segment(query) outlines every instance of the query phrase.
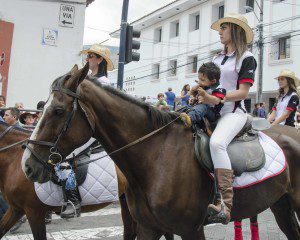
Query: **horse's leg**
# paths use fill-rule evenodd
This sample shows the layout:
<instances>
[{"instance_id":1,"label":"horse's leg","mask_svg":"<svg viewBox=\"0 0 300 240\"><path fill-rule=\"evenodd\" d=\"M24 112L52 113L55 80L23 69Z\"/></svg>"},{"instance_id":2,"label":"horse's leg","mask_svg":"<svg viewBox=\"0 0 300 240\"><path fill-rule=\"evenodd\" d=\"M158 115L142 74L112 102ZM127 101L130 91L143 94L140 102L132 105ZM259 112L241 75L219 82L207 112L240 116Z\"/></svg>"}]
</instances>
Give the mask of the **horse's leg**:
<instances>
[{"instance_id":1,"label":"horse's leg","mask_svg":"<svg viewBox=\"0 0 300 240\"><path fill-rule=\"evenodd\" d=\"M151 229L141 225L142 224L138 224L137 227L137 240L159 240L162 235L163 237L163 233L159 231Z\"/></svg>"},{"instance_id":2,"label":"horse's leg","mask_svg":"<svg viewBox=\"0 0 300 240\"><path fill-rule=\"evenodd\" d=\"M129 211L127 203L125 194L119 197L119 199L121 208L121 212L124 228L123 239L126 240L132 240L136 239L137 234L136 233L136 228L137 224L136 223L133 219Z\"/></svg>"},{"instance_id":3,"label":"horse's leg","mask_svg":"<svg viewBox=\"0 0 300 240\"><path fill-rule=\"evenodd\" d=\"M0 240L10 229L10 228L14 226L21 218L24 214L22 211L19 211L11 207L8 208L8 209L1 220L0 227Z\"/></svg>"},{"instance_id":4,"label":"horse's leg","mask_svg":"<svg viewBox=\"0 0 300 240\"><path fill-rule=\"evenodd\" d=\"M34 238L34 240L45 240L47 239L46 234L46 228L45 219L46 211L42 209L43 210L39 209L39 211L35 210L25 210L30 227Z\"/></svg>"},{"instance_id":5,"label":"horse's leg","mask_svg":"<svg viewBox=\"0 0 300 240\"><path fill-rule=\"evenodd\" d=\"M279 227L289 240L290 239L300 239L300 237L299 226L295 215L290 202L289 196L287 194L283 196L271 207L271 209L275 216L277 224L279 225Z\"/></svg>"},{"instance_id":6,"label":"horse's leg","mask_svg":"<svg viewBox=\"0 0 300 240\"><path fill-rule=\"evenodd\" d=\"M164 234L165 239L168 240L174 240L174 235L170 233L165 233L167 234Z\"/></svg>"}]
</instances>

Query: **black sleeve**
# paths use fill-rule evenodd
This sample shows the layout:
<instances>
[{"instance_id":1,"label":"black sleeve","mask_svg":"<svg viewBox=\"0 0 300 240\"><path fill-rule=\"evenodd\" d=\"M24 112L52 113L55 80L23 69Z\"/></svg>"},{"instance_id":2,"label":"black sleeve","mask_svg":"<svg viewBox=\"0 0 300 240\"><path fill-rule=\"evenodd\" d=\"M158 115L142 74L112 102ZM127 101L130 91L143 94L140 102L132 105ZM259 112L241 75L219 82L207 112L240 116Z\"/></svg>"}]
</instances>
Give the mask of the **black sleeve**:
<instances>
[{"instance_id":1,"label":"black sleeve","mask_svg":"<svg viewBox=\"0 0 300 240\"><path fill-rule=\"evenodd\" d=\"M293 95L290 99L287 106L286 110L293 111L295 111L296 110L298 105L299 105L299 97L297 95Z\"/></svg>"},{"instance_id":2,"label":"black sleeve","mask_svg":"<svg viewBox=\"0 0 300 240\"><path fill-rule=\"evenodd\" d=\"M253 56L249 56L251 57L248 57L243 60L241 68L239 72L238 78L238 82L239 84L248 83L252 86L254 82L255 75L255 71L257 67L257 64L255 59Z\"/></svg>"},{"instance_id":3,"label":"black sleeve","mask_svg":"<svg viewBox=\"0 0 300 240\"><path fill-rule=\"evenodd\" d=\"M221 99L225 99L224 98L226 95L226 89L222 88L215 88L217 89L213 90L212 95Z\"/></svg>"}]
</instances>

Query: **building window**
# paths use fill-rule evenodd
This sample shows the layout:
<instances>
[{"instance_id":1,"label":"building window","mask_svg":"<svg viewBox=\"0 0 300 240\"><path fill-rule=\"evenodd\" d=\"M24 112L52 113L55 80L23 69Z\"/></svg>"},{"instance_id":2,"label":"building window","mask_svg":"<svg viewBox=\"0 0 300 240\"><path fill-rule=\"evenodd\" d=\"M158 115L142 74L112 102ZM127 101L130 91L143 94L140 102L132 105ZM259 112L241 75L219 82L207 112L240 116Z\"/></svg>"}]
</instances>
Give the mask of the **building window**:
<instances>
[{"instance_id":1,"label":"building window","mask_svg":"<svg viewBox=\"0 0 300 240\"><path fill-rule=\"evenodd\" d=\"M162 41L162 27L155 29L154 32L154 43L158 43Z\"/></svg>"},{"instance_id":2,"label":"building window","mask_svg":"<svg viewBox=\"0 0 300 240\"><path fill-rule=\"evenodd\" d=\"M177 60L173 60L169 62L169 75L170 77L178 75L177 74Z\"/></svg>"},{"instance_id":3,"label":"building window","mask_svg":"<svg viewBox=\"0 0 300 240\"><path fill-rule=\"evenodd\" d=\"M224 17L225 6L223 5L221 6L219 6L219 10L218 19L220 19Z\"/></svg>"},{"instance_id":4,"label":"building window","mask_svg":"<svg viewBox=\"0 0 300 240\"><path fill-rule=\"evenodd\" d=\"M180 28L179 30L180 24L179 26L179 21L174 21L176 22L172 22L170 26L170 38L178 37L179 36L179 32Z\"/></svg>"},{"instance_id":5,"label":"building window","mask_svg":"<svg viewBox=\"0 0 300 240\"><path fill-rule=\"evenodd\" d=\"M153 79L159 79L160 77L160 64L154 64L152 70L153 68Z\"/></svg>"},{"instance_id":6,"label":"building window","mask_svg":"<svg viewBox=\"0 0 300 240\"><path fill-rule=\"evenodd\" d=\"M194 13L196 14L191 14L190 17L190 22L189 26L190 26L189 30L192 31L198 30L200 26L200 17L199 13Z\"/></svg>"},{"instance_id":7,"label":"building window","mask_svg":"<svg viewBox=\"0 0 300 240\"><path fill-rule=\"evenodd\" d=\"M212 6L212 22L214 22L221 18L223 18L225 13L225 5L224 1L220 2L219 3Z\"/></svg>"},{"instance_id":8,"label":"building window","mask_svg":"<svg viewBox=\"0 0 300 240\"><path fill-rule=\"evenodd\" d=\"M198 59L198 57L196 56L191 56L189 57L188 58L187 73L189 74L193 73L197 73Z\"/></svg>"},{"instance_id":9,"label":"building window","mask_svg":"<svg viewBox=\"0 0 300 240\"><path fill-rule=\"evenodd\" d=\"M285 37L274 38L272 42L271 43L271 49L270 54L271 60L276 60L289 59L290 57L290 44L291 40L290 36L283 36Z\"/></svg>"}]
</instances>

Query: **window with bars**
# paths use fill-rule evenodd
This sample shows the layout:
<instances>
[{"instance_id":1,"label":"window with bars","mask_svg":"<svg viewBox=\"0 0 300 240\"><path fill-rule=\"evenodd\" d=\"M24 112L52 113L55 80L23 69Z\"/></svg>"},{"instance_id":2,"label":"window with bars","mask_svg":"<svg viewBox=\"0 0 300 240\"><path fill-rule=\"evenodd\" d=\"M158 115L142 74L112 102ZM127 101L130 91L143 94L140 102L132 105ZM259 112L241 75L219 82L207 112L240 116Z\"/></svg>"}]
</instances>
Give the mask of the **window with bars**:
<instances>
[{"instance_id":1,"label":"window with bars","mask_svg":"<svg viewBox=\"0 0 300 240\"><path fill-rule=\"evenodd\" d=\"M219 8L218 19L220 19L224 17L225 7L226 6L223 5L219 6L218 10Z\"/></svg>"},{"instance_id":2,"label":"window with bars","mask_svg":"<svg viewBox=\"0 0 300 240\"><path fill-rule=\"evenodd\" d=\"M195 14L191 14L189 18L189 29L190 33L192 31L198 30L200 27L200 17L199 13L193 13Z\"/></svg>"},{"instance_id":3,"label":"window with bars","mask_svg":"<svg viewBox=\"0 0 300 240\"><path fill-rule=\"evenodd\" d=\"M170 38L178 37L179 35L180 28L179 21L174 21L176 22L171 22L170 27Z\"/></svg>"},{"instance_id":4,"label":"window with bars","mask_svg":"<svg viewBox=\"0 0 300 240\"><path fill-rule=\"evenodd\" d=\"M290 47L291 40L290 36L285 36L281 37L273 38L273 41L271 42L270 57L271 60L278 60L289 59L290 57Z\"/></svg>"},{"instance_id":5,"label":"window with bars","mask_svg":"<svg viewBox=\"0 0 300 240\"><path fill-rule=\"evenodd\" d=\"M225 13L225 1L223 1L213 5L212 8L212 22L214 22L221 18L223 18Z\"/></svg>"},{"instance_id":6,"label":"window with bars","mask_svg":"<svg viewBox=\"0 0 300 240\"><path fill-rule=\"evenodd\" d=\"M153 68L153 79L159 79L160 77L160 64L154 64L152 70Z\"/></svg>"},{"instance_id":7,"label":"window with bars","mask_svg":"<svg viewBox=\"0 0 300 240\"><path fill-rule=\"evenodd\" d=\"M162 42L162 27L158 27L160 28L156 28L154 31L154 43L157 43Z\"/></svg>"},{"instance_id":8,"label":"window with bars","mask_svg":"<svg viewBox=\"0 0 300 240\"><path fill-rule=\"evenodd\" d=\"M169 62L169 75L170 77L178 75L177 74L177 60L173 60Z\"/></svg>"}]
</instances>

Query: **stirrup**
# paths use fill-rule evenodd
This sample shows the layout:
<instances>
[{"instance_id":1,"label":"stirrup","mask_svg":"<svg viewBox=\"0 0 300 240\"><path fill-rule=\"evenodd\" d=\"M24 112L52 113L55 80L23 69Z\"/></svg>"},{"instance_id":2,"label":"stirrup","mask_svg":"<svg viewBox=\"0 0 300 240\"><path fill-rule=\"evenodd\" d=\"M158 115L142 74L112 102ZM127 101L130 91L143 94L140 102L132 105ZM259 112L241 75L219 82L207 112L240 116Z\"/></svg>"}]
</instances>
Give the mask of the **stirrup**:
<instances>
[{"instance_id":1,"label":"stirrup","mask_svg":"<svg viewBox=\"0 0 300 240\"><path fill-rule=\"evenodd\" d=\"M63 208L65 207L65 211L68 205L68 203L70 203L74 211L73 212L74 214L69 218L80 217L81 213L80 209L77 213L77 211L75 205L72 201L68 200L66 203L65 201L61 208L61 211L60 216L63 212Z\"/></svg>"},{"instance_id":2,"label":"stirrup","mask_svg":"<svg viewBox=\"0 0 300 240\"><path fill-rule=\"evenodd\" d=\"M217 210L211 209L209 208L207 212L209 217L208 216L208 221L214 223L219 223L226 224L227 222L227 217L225 213L225 209L224 204L221 200L221 208L220 212L216 211Z\"/></svg>"}]
</instances>

